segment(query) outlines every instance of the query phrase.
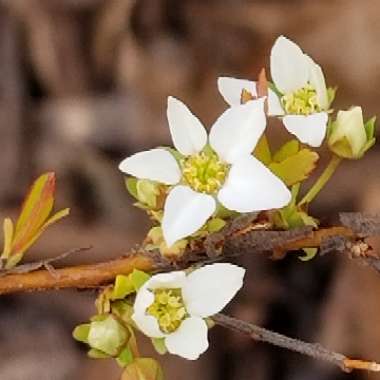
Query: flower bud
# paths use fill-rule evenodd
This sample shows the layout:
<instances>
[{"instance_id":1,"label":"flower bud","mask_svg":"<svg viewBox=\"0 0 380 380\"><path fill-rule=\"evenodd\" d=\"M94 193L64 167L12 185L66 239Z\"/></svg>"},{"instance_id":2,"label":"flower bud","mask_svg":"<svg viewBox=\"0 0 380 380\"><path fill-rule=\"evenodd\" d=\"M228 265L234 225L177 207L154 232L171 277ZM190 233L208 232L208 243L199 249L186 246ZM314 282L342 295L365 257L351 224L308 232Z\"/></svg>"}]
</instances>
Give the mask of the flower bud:
<instances>
[{"instance_id":1,"label":"flower bud","mask_svg":"<svg viewBox=\"0 0 380 380\"><path fill-rule=\"evenodd\" d=\"M111 315L108 315L102 320L95 321L91 322L89 331L87 339L89 345L93 348L111 356L116 356L121 348L127 341L129 337L128 331Z\"/></svg>"},{"instance_id":2,"label":"flower bud","mask_svg":"<svg viewBox=\"0 0 380 380\"><path fill-rule=\"evenodd\" d=\"M329 134L328 143L330 150L340 157L348 159L356 159L361 158L366 151L375 143L374 132L374 127L375 119L373 118L364 123L363 119L362 108L357 106L345 111L339 111L336 120L331 124Z\"/></svg>"}]
</instances>

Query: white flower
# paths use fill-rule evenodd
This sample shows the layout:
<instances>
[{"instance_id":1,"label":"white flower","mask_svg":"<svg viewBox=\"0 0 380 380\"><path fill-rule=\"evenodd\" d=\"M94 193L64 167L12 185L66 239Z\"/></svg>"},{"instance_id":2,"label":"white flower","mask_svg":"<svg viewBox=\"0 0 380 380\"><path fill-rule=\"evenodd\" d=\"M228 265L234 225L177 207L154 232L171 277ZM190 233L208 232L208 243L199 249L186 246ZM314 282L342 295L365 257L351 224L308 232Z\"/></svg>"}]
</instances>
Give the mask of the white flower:
<instances>
[{"instance_id":1,"label":"white flower","mask_svg":"<svg viewBox=\"0 0 380 380\"><path fill-rule=\"evenodd\" d=\"M166 346L169 352L190 360L196 360L208 347L208 328L204 319L221 311L231 300L242 286L245 270L238 266L226 263L219 263L208 265L194 271L187 275L184 271L179 271L155 275L150 278L137 292L132 318L140 330L150 338L164 338Z\"/></svg>"},{"instance_id":2,"label":"white flower","mask_svg":"<svg viewBox=\"0 0 380 380\"><path fill-rule=\"evenodd\" d=\"M317 64L294 43L284 36L280 36L273 45L271 53L270 64L272 80L280 95L269 89L268 94L268 115L281 117L287 130L294 135L302 142L314 147L320 146L326 134L328 116L327 111L329 106L328 95L324 77L321 67ZM257 97L256 82L225 77L220 77L218 81L218 88L225 100L231 105L240 104L240 99L243 88Z\"/></svg>"},{"instance_id":3,"label":"white flower","mask_svg":"<svg viewBox=\"0 0 380 380\"><path fill-rule=\"evenodd\" d=\"M290 192L282 182L266 167L251 154L266 126L266 120L264 110L264 99L252 101L227 109L216 121L212 127L208 138L205 129L197 117L179 100L169 96L167 114L172 139L175 147L183 156L179 164L168 150L160 148L138 153L122 161L119 167L121 171L138 178L151 180L173 186L166 198L162 223L163 235L168 246L200 229L216 210L216 199L228 209L240 212L250 212L284 207L290 200Z\"/></svg>"}]
</instances>

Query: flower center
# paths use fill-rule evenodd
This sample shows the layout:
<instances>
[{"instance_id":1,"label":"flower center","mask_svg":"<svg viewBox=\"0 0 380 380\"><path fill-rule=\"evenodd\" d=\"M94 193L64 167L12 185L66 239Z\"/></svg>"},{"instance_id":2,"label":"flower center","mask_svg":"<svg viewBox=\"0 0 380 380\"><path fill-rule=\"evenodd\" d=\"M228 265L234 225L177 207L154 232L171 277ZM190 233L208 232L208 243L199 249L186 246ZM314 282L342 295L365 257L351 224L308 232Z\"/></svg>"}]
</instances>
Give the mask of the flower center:
<instances>
[{"instance_id":1,"label":"flower center","mask_svg":"<svg viewBox=\"0 0 380 380\"><path fill-rule=\"evenodd\" d=\"M171 333L178 329L183 320L188 316L182 296L181 289L155 289L153 292L155 297L153 302L147 310L147 313L153 316L157 319L161 331L165 333Z\"/></svg>"},{"instance_id":2,"label":"flower center","mask_svg":"<svg viewBox=\"0 0 380 380\"><path fill-rule=\"evenodd\" d=\"M203 151L203 152L187 157L181 161L183 181L191 187L194 191L210 194L214 193L221 188L224 183L228 172L229 166L220 160L215 152L211 151Z\"/></svg>"},{"instance_id":3,"label":"flower center","mask_svg":"<svg viewBox=\"0 0 380 380\"><path fill-rule=\"evenodd\" d=\"M285 95L281 98L281 102L284 109L287 114L295 114L308 115L314 113L320 112L321 108L319 104L317 94L315 89L312 85L308 84L306 86L299 89L291 93Z\"/></svg>"}]
</instances>

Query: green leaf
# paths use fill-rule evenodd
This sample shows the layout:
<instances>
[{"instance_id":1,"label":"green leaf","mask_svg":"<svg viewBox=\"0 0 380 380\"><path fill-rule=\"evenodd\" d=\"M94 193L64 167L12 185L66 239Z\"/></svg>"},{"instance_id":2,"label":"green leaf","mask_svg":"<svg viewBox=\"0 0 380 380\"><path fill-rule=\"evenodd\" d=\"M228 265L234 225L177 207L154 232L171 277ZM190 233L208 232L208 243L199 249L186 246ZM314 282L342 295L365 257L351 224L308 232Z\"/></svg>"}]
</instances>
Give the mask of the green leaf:
<instances>
[{"instance_id":1,"label":"green leaf","mask_svg":"<svg viewBox=\"0 0 380 380\"><path fill-rule=\"evenodd\" d=\"M90 329L91 324L90 323L84 324L83 324L76 326L72 334L74 339L80 342L87 343L88 343L88 337Z\"/></svg>"},{"instance_id":2,"label":"green leaf","mask_svg":"<svg viewBox=\"0 0 380 380\"><path fill-rule=\"evenodd\" d=\"M207 231L211 233L219 231L226 225L226 221L220 218L212 218L207 224Z\"/></svg>"},{"instance_id":3,"label":"green leaf","mask_svg":"<svg viewBox=\"0 0 380 380\"><path fill-rule=\"evenodd\" d=\"M167 348L165 344L165 339L163 338L153 338L151 339L154 349L155 347L156 352L162 355L166 354L167 350Z\"/></svg>"},{"instance_id":4,"label":"green leaf","mask_svg":"<svg viewBox=\"0 0 380 380\"><path fill-rule=\"evenodd\" d=\"M125 347L120 354L116 359L118 363L121 367L125 367L132 363L134 359L134 357L131 350L130 351L129 347Z\"/></svg>"},{"instance_id":5,"label":"green leaf","mask_svg":"<svg viewBox=\"0 0 380 380\"><path fill-rule=\"evenodd\" d=\"M137 189L137 179L134 177L130 177L125 179L125 183L127 190L131 196L138 200Z\"/></svg>"},{"instance_id":6,"label":"green leaf","mask_svg":"<svg viewBox=\"0 0 380 380\"><path fill-rule=\"evenodd\" d=\"M305 262L310 260L314 258L318 252L318 249L316 248L303 248L303 250L305 253L305 255L304 256L300 256L299 259L300 260Z\"/></svg>"},{"instance_id":7,"label":"green leaf","mask_svg":"<svg viewBox=\"0 0 380 380\"><path fill-rule=\"evenodd\" d=\"M262 135L257 144L253 154L260 161L265 165L269 165L272 160L271 152L270 149L268 141L265 135Z\"/></svg>"},{"instance_id":8,"label":"green leaf","mask_svg":"<svg viewBox=\"0 0 380 380\"><path fill-rule=\"evenodd\" d=\"M278 163L283 161L291 156L292 156L298 153L300 148L300 144L299 144L298 140L294 139L289 141L282 145L274 155L273 157L273 161L278 162Z\"/></svg>"},{"instance_id":9,"label":"green leaf","mask_svg":"<svg viewBox=\"0 0 380 380\"><path fill-rule=\"evenodd\" d=\"M300 150L299 152L292 156L278 163L274 162L269 165L270 170L281 179L282 179L287 186L291 186L304 180L309 176L314 169L319 158L319 156L317 153L305 148Z\"/></svg>"},{"instance_id":10,"label":"green leaf","mask_svg":"<svg viewBox=\"0 0 380 380\"><path fill-rule=\"evenodd\" d=\"M163 372L160 365L156 360L149 358L136 358L132 363L127 366L122 375L121 380L164 380Z\"/></svg>"},{"instance_id":11,"label":"green leaf","mask_svg":"<svg viewBox=\"0 0 380 380\"><path fill-rule=\"evenodd\" d=\"M135 292L135 288L130 276L121 275L117 275L113 289L111 297L112 301L113 300L123 299L128 295Z\"/></svg>"},{"instance_id":12,"label":"green leaf","mask_svg":"<svg viewBox=\"0 0 380 380\"><path fill-rule=\"evenodd\" d=\"M144 283L150 279L150 275L142 271L134 269L132 273L129 275L132 283L136 291L138 291Z\"/></svg>"}]
</instances>

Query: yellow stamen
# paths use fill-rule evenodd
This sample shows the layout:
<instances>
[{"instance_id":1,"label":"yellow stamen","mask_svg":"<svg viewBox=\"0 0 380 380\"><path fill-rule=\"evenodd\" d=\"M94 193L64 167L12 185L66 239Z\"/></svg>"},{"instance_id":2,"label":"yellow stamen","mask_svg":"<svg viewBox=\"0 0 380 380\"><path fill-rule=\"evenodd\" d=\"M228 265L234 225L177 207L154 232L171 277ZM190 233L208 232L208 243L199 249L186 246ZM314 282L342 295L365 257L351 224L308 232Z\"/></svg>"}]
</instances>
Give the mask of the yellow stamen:
<instances>
[{"instance_id":1,"label":"yellow stamen","mask_svg":"<svg viewBox=\"0 0 380 380\"><path fill-rule=\"evenodd\" d=\"M308 84L306 86L299 89L291 93L284 95L281 99L282 106L283 106L286 113L290 114L309 115L313 113L321 112L321 108L319 104L317 94L315 89L312 85Z\"/></svg>"},{"instance_id":2,"label":"yellow stamen","mask_svg":"<svg viewBox=\"0 0 380 380\"><path fill-rule=\"evenodd\" d=\"M160 329L165 333L171 333L178 329L182 322L188 316L182 297L181 289L156 289L153 291L155 298L151 306L147 309L147 313L153 316L157 319Z\"/></svg>"}]
</instances>

